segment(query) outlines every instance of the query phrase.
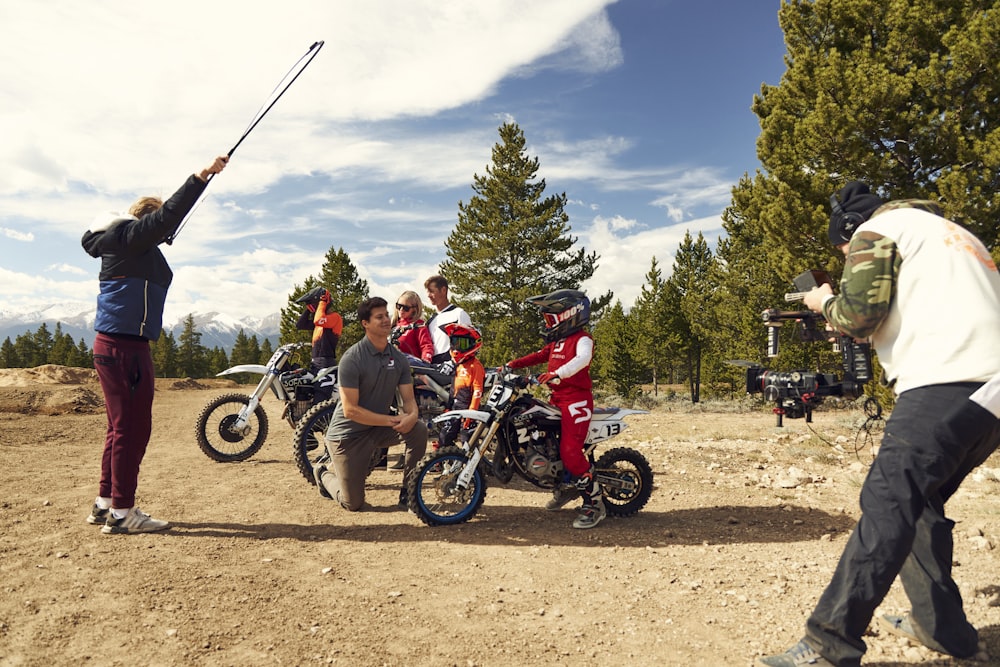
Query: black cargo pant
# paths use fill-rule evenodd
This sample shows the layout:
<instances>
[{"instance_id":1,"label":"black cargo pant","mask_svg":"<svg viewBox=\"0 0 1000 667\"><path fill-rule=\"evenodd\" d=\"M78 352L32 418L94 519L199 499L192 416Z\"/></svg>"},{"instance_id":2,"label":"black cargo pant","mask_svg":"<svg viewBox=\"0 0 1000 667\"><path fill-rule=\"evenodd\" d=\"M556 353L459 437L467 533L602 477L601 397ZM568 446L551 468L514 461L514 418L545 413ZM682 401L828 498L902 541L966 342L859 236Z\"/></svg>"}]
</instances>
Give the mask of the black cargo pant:
<instances>
[{"instance_id":1,"label":"black cargo pant","mask_svg":"<svg viewBox=\"0 0 1000 667\"><path fill-rule=\"evenodd\" d=\"M804 640L838 667L857 666L867 647L861 637L898 574L911 604L911 618L923 643L939 651L959 657L969 657L977 652L978 633L966 619L959 590L951 575L954 523L944 515L944 505L968 474L990 456L1000 441L1000 429L991 415L966 399L980 384L960 383L921 387L901 393L886 425L881 447L863 485L860 498L862 516L849 539L831 581L808 620ZM945 419L966 406L974 407L985 416L985 428L971 429L972 419ZM959 434L942 424L958 424Z\"/></svg>"}]
</instances>

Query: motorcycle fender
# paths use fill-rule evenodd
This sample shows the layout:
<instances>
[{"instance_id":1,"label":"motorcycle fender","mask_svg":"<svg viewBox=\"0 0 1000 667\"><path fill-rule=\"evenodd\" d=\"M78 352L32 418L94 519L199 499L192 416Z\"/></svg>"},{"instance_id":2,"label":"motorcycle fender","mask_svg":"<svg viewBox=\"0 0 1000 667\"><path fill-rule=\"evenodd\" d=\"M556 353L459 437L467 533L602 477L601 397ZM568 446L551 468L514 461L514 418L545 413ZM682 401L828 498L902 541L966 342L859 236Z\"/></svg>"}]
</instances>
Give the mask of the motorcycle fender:
<instances>
[{"instance_id":1,"label":"motorcycle fender","mask_svg":"<svg viewBox=\"0 0 1000 667\"><path fill-rule=\"evenodd\" d=\"M592 417L592 421L603 420L610 420L619 421L632 414L649 414L648 410L642 410L619 408L595 408Z\"/></svg>"},{"instance_id":2,"label":"motorcycle fender","mask_svg":"<svg viewBox=\"0 0 1000 667\"><path fill-rule=\"evenodd\" d=\"M648 411L617 408L595 410L589 425L588 434L585 444L595 444L616 436L627 428L627 424L624 420L625 416L632 414L648 414Z\"/></svg>"},{"instance_id":3,"label":"motorcycle fender","mask_svg":"<svg viewBox=\"0 0 1000 667\"><path fill-rule=\"evenodd\" d=\"M470 419L482 422L487 422L490 416L490 413L483 411L464 409L466 410L454 410L446 412L432 419L434 423L439 423L455 419Z\"/></svg>"},{"instance_id":4,"label":"motorcycle fender","mask_svg":"<svg viewBox=\"0 0 1000 667\"><path fill-rule=\"evenodd\" d=\"M239 373L253 373L263 375L267 373L268 367L264 365L256 364L244 364L229 368L217 374L216 377Z\"/></svg>"}]
</instances>

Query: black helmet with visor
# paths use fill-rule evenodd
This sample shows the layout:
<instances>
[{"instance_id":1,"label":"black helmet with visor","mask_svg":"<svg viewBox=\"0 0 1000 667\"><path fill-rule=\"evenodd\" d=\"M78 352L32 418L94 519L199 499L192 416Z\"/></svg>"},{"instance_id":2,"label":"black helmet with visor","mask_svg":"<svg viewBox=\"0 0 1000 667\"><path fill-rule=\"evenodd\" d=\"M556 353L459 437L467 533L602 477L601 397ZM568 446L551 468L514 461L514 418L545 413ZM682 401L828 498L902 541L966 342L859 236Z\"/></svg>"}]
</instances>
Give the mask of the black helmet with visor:
<instances>
[{"instance_id":1,"label":"black helmet with visor","mask_svg":"<svg viewBox=\"0 0 1000 667\"><path fill-rule=\"evenodd\" d=\"M529 297L526 302L537 307L543 319L543 325L542 332L547 343L559 340L584 329L589 324L590 316L590 300L581 290L561 289L548 294Z\"/></svg>"}]
</instances>

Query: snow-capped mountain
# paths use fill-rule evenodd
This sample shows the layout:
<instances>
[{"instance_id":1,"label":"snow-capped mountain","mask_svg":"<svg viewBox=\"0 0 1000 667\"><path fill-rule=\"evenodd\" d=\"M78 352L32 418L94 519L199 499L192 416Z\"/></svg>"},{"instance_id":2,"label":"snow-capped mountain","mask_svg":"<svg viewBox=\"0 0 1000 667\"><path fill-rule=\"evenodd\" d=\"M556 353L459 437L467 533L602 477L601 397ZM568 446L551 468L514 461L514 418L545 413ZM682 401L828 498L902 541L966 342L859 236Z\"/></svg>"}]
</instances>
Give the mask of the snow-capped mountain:
<instances>
[{"instance_id":1,"label":"snow-capped mountain","mask_svg":"<svg viewBox=\"0 0 1000 667\"><path fill-rule=\"evenodd\" d=\"M96 313L94 303L72 302L46 305L30 311L18 311L0 308L0 342L8 337L12 340L23 333L36 331L43 322L53 333L58 322L63 332L78 341L82 338L91 345L94 337L93 325ZM256 335L258 343L269 337L273 345L277 342L280 330L280 313L274 313L263 318L247 316L240 318L214 311L203 313L192 313L195 329L201 336L200 343L207 348L221 347L229 353L240 330L248 337ZM164 330L171 332L176 339L183 330L187 313L173 321L164 320Z\"/></svg>"}]
</instances>

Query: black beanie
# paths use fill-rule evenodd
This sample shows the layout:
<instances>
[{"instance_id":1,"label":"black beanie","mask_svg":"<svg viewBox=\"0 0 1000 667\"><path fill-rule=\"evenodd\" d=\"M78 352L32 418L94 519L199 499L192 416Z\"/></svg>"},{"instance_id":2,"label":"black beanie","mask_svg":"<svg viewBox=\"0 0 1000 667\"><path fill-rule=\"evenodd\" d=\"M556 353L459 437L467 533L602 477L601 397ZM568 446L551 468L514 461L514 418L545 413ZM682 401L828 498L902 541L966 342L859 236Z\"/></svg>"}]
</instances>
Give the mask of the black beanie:
<instances>
[{"instance_id":1,"label":"black beanie","mask_svg":"<svg viewBox=\"0 0 1000 667\"><path fill-rule=\"evenodd\" d=\"M851 181L838 191L831 199L832 208L828 233L830 241L835 247L849 242L856 227L866 220L884 203L882 199L871 193L869 188L866 184L859 181ZM853 213L857 215L844 215Z\"/></svg>"}]
</instances>

